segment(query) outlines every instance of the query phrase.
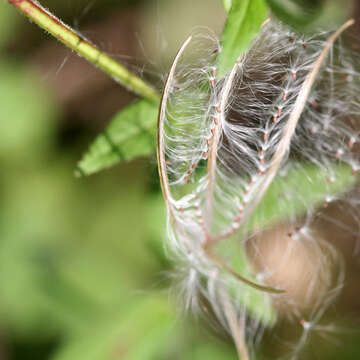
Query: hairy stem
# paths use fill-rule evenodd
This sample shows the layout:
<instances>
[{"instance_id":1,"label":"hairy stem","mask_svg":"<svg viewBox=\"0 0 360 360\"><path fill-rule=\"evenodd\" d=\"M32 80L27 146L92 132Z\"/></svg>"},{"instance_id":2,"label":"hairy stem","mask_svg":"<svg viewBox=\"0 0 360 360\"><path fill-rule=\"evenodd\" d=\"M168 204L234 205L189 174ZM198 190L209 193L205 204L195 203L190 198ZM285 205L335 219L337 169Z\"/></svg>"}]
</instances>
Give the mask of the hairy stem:
<instances>
[{"instance_id":1,"label":"hairy stem","mask_svg":"<svg viewBox=\"0 0 360 360\"><path fill-rule=\"evenodd\" d=\"M207 216L209 223L211 223L213 214L212 213L212 207L216 177L217 154L221 137L222 128L222 124L225 120L226 114L226 109L232 88L237 72L239 69L243 55L241 55L235 63L226 80L220 95L219 106L218 104L219 119L218 124L215 126L213 139L211 145L207 168L208 186L206 202ZM210 241L205 246L207 247L229 236L228 234L221 234L218 236L207 239ZM270 17L263 22L262 27L265 25L270 22Z\"/></svg>"},{"instance_id":2,"label":"hairy stem","mask_svg":"<svg viewBox=\"0 0 360 360\"><path fill-rule=\"evenodd\" d=\"M68 47L107 74L128 89L140 96L154 102L159 102L160 96L152 86L128 70L122 65L98 48L83 36L64 23L40 5L37 1L29 0L9 0L7 1L28 18Z\"/></svg>"},{"instance_id":3,"label":"hairy stem","mask_svg":"<svg viewBox=\"0 0 360 360\"><path fill-rule=\"evenodd\" d=\"M176 67L181 56L192 39L191 35L185 42L177 54L171 68L164 88L160 106L158 121L157 144L157 152L158 168L160 180L161 187L164 198L171 215L173 216L174 212L173 205L173 198L171 193L169 179L167 174L165 154L164 134L164 130L166 115L166 106L171 87L171 83L173 80Z\"/></svg>"},{"instance_id":4,"label":"hairy stem","mask_svg":"<svg viewBox=\"0 0 360 360\"><path fill-rule=\"evenodd\" d=\"M212 208L214 189L215 185L217 157L218 148L221 136L222 128L222 124L224 120L226 115L225 113L229 95L238 69L240 65L240 59L238 59L232 69L227 79L223 89L220 96L220 102L218 106L219 118L218 124L215 126L215 130L210 150L207 168L208 186L206 202L207 212L207 216L210 224L212 220Z\"/></svg>"},{"instance_id":5,"label":"hairy stem","mask_svg":"<svg viewBox=\"0 0 360 360\"><path fill-rule=\"evenodd\" d=\"M313 64L312 68L305 80L296 99L294 106L283 132L282 137L275 153L272 158L270 167L265 180L261 188L252 202L251 207L248 213L248 218L251 216L261 201L270 185L275 177L280 166L287 154L289 150L292 138L295 132L296 127L306 104L313 85L321 67L327 56L332 46L336 40L344 31L355 23L355 22L352 18L345 23L330 37L319 56Z\"/></svg>"}]
</instances>

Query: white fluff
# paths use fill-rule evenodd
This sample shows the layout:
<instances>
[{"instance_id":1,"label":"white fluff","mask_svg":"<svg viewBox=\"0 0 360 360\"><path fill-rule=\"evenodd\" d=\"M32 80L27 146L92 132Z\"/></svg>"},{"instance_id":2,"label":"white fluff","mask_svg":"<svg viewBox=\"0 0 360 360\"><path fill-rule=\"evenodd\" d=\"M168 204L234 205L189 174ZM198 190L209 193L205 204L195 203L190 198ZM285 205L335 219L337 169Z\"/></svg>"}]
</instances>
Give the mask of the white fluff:
<instances>
[{"instance_id":1,"label":"white fluff","mask_svg":"<svg viewBox=\"0 0 360 360\"><path fill-rule=\"evenodd\" d=\"M233 326L228 316L227 306L229 301L239 319L242 311L247 308L245 299L250 287L237 279L228 268L236 269L236 253L245 254L245 242L254 230L252 223L261 212L252 216L273 178L281 188L283 197L278 207L301 201L295 187L287 185L286 178L300 169L308 169L303 164L313 164L319 171L307 174L309 183L322 183L325 189L337 180L337 170L340 163L349 164L349 173L359 171L360 165L352 150L359 140L354 130L360 111L359 73L354 69L352 57L336 41L321 67L300 111L301 115L294 123L296 127L288 142L283 145L289 119L299 105L299 97L331 34L322 33L308 38L295 34L281 24L270 22L264 26L248 52L237 62L231 72L220 79L217 75L217 60L221 47L214 34L195 33L181 49L171 70L164 94L159 123L159 163L163 189L169 211L169 234L168 249L182 275L181 292L186 307L201 311L201 303L208 303L219 320L235 337ZM320 264L326 263L330 254L333 262L340 261L334 249L328 244L319 244L311 231L312 222L319 210L311 206L305 206L308 212L299 217L295 209L289 213L289 221L297 225L302 220L301 230L294 233L291 240L310 242L315 252L319 252ZM251 316L246 320L249 339L254 339L256 333L262 333L261 321ZM329 299L339 292L343 280L342 273L336 277L328 276ZM322 302L314 305L313 319L317 321L328 305ZM252 271L244 259L245 266L240 276L252 277ZM330 192L325 198L319 199L319 203L328 203L338 197ZM268 269L256 278L261 281L272 274L273 269ZM294 306L292 316L300 321L303 315ZM281 297L287 302L286 295L272 295L264 293L263 297L270 301L271 296ZM281 146L286 146L280 157L278 153ZM279 164L274 168L274 159L278 156ZM214 257L207 251L214 248ZM308 334L309 326L304 326L304 331ZM312 319L307 319L303 324L311 323ZM358 199L348 199L357 204ZM319 274L324 270L320 265Z\"/></svg>"}]
</instances>

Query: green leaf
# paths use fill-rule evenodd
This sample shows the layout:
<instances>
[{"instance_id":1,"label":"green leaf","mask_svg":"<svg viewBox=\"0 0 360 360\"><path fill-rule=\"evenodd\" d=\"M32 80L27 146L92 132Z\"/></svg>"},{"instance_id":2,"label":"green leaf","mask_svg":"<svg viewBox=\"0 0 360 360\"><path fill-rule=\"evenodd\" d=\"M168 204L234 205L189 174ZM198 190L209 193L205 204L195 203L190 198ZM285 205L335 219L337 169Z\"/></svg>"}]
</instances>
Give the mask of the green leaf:
<instances>
[{"instance_id":1,"label":"green leaf","mask_svg":"<svg viewBox=\"0 0 360 360\"><path fill-rule=\"evenodd\" d=\"M235 62L249 47L252 41L258 33L262 24L266 18L267 14L267 7L264 0L233 0L232 5L227 18L222 37L222 50L219 61L219 72L220 76L227 72L232 67Z\"/></svg>"},{"instance_id":2,"label":"green leaf","mask_svg":"<svg viewBox=\"0 0 360 360\"><path fill-rule=\"evenodd\" d=\"M342 165L334 166L331 172L313 165L300 165L292 168L286 176L278 176L269 188L264 198L251 219L249 225L249 230L252 231L256 228L260 229L266 226L270 226L278 222L286 221L292 217L298 217L305 213L310 207L317 208L323 205L327 196L337 196L342 192L346 191L355 182L355 178L352 174L350 166ZM329 180L333 175L335 181L329 182Z\"/></svg>"},{"instance_id":3,"label":"green leaf","mask_svg":"<svg viewBox=\"0 0 360 360\"><path fill-rule=\"evenodd\" d=\"M146 216L145 229L147 229L148 237L147 246L152 254L159 262L164 268L168 270L172 265L169 259L165 253L164 244L166 241L167 235L165 230L167 225L166 224L166 206L163 197L161 193L157 193L147 197L146 205Z\"/></svg>"},{"instance_id":4,"label":"green leaf","mask_svg":"<svg viewBox=\"0 0 360 360\"><path fill-rule=\"evenodd\" d=\"M234 280L231 275L227 284L229 292L235 301L243 306L249 315L259 321L264 325L270 327L274 325L276 320L276 314L273 308L271 298L268 294L258 290L243 283ZM238 273L255 283L258 282L253 275L251 266L249 264L246 254L245 246L237 241L228 241L221 245L227 247L226 252L227 254L231 254L232 268Z\"/></svg>"},{"instance_id":5,"label":"green leaf","mask_svg":"<svg viewBox=\"0 0 360 360\"><path fill-rule=\"evenodd\" d=\"M229 12L231 8L232 2L232 0L222 0L223 4L224 7L227 12Z\"/></svg>"},{"instance_id":6,"label":"green leaf","mask_svg":"<svg viewBox=\"0 0 360 360\"><path fill-rule=\"evenodd\" d=\"M293 26L298 28L302 28L307 25L315 21L321 14L324 3L324 0L267 0L268 5L272 12L282 21Z\"/></svg>"},{"instance_id":7,"label":"green leaf","mask_svg":"<svg viewBox=\"0 0 360 360\"><path fill-rule=\"evenodd\" d=\"M89 175L112 166L122 161L127 161L139 156L146 156L152 154L155 149L155 137L158 109L157 105L146 100L139 100L130 105L118 113L111 122L103 133L100 134L91 145L89 150L78 164L78 175Z\"/></svg>"}]
</instances>

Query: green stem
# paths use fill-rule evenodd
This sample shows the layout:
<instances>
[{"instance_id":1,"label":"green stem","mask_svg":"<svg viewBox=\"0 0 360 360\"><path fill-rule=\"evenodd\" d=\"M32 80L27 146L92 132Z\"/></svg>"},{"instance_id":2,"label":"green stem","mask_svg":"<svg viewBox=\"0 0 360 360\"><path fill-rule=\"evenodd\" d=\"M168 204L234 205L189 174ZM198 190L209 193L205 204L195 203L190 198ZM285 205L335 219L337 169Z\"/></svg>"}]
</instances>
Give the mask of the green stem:
<instances>
[{"instance_id":1,"label":"green stem","mask_svg":"<svg viewBox=\"0 0 360 360\"><path fill-rule=\"evenodd\" d=\"M34 22L40 27L48 32L57 39L64 44L117 81L124 86L138 95L157 103L160 101L160 96L152 86L128 70L122 65L101 50L80 34L65 24L35 1L31 0L8 0L9 3L15 7L28 18Z\"/></svg>"}]
</instances>

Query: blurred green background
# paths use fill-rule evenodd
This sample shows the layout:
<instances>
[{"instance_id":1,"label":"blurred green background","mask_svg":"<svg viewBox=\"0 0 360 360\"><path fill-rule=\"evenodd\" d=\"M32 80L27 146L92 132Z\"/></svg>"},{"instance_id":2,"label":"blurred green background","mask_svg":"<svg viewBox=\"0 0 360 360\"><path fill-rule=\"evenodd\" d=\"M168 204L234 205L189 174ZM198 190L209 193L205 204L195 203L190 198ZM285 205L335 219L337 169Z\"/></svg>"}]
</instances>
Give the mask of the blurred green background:
<instances>
[{"instance_id":1,"label":"blurred green background","mask_svg":"<svg viewBox=\"0 0 360 360\"><path fill-rule=\"evenodd\" d=\"M77 163L89 144L105 126L110 117L133 100L133 96L29 22L2 0L0 4L0 359L22 360L27 359L79 360L122 359L201 359L218 360L237 359L231 341L222 335L178 312L169 295L171 267L163 251L163 239L165 235L165 214L158 183L155 157L137 160L86 178L75 178L74 173ZM132 0L49 0L41 2L65 21L76 28L132 69L160 86L170 60L179 45L195 25L208 26L219 32L225 19L221 1ZM359 335L351 329L337 347L315 346L318 359L360 359ZM272 339L264 351L271 351ZM343 335L334 335L336 341Z\"/></svg>"}]
</instances>

